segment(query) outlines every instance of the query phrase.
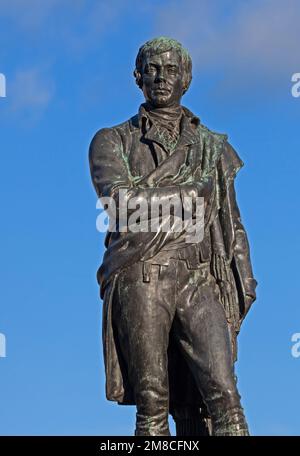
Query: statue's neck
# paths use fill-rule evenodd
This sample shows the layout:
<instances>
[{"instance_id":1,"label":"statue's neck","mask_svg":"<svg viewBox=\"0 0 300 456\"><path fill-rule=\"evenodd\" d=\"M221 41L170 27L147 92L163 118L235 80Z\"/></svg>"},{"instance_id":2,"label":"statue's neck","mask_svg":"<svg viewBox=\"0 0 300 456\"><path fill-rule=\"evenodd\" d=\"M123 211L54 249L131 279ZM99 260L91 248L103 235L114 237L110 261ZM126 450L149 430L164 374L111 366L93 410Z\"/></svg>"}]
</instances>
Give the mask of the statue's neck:
<instances>
[{"instance_id":1,"label":"statue's neck","mask_svg":"<svg viewBox=\"0 0 300 456\"><path fill-rule=\"evenodd\" d=\"M155 121L163 124L166 122L175 123L179 122L182 115L182 107L181 105L177 105L169 107L159 107L161 108L154 107L149 103L148 102L143 105L149 116L151 118Z\"/></svg>"}]
</instances>

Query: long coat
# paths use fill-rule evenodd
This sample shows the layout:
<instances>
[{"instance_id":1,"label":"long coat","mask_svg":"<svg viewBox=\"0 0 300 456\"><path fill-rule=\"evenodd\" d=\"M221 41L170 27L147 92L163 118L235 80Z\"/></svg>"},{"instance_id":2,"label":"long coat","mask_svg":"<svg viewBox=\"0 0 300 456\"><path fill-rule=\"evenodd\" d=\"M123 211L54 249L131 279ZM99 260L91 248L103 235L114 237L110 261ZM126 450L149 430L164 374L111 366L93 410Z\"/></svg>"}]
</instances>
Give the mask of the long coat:
<instances>
[{"instance_id":1,"label":"long coat","mask_svg":"<svg viewBox=\"0 0 300 456\"><path fill-rule=\"evenodd\" d=\"M98 197L115 196L120 188L128 188L132 196L153 197L181 196L198 194L209 175L214 177L214 188L206 211L205 230L210 231L212 242L212 258L220 262L218 267L212 267L212 272L218 275L217 280L222 280L222 271L226 277L231 279L232 294L235 298L234 305L225 310L228 322L234 335L238 334L240 318L243 314L246 296L254 301L256 282L253 276L246 232L242 224L235 196L234 181L236 174L243 164L237 154L227 140L227 136L210 131L188 109L183 107L184 114L181 129L181 134L175 151L168 158L160 157L160 162L154 159L152 151L159 153L158 140L155 128L145 131L145 118L141 107L139 113L125 122L112 128L105 128L98 131L91 142L89 153L91 175ZM118 344L112 323L112 299L119 272L137 261L150 258L160 251L163 246L167 246L169 240L168 233L136 232L107 232L105 243L106 251L97 275L103 306L103 330L102 334L106 377L106 395L108 400L116 401L121 404L135 404L133 394L127 378L126 368L121 365L118 350ZM174 346L169 348L170 407L175 404L203 404L186 364Z\"/></svg>"}]
</instances>

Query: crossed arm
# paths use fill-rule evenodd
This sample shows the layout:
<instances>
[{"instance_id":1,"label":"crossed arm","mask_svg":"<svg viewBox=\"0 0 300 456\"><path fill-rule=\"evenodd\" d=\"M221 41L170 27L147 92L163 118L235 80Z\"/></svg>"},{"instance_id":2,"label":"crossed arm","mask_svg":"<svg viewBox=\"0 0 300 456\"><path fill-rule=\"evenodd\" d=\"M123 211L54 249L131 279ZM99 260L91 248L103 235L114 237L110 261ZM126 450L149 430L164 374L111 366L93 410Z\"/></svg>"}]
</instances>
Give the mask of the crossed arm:
<instances>
[{"instance_id":1,"label":"crossed arm","mask_svg":"<svg viewBox=\"0 0 300 456\"><path fill-rule=\"evenodd\" d=\"M95 136L90 146L89 155L89 160L92 179L95 189L99 197L112 197L117 200L118 190L123 189L127 189L127 204L131 198L135 198L135 203L139 205L139 199L151 203L154 198L158 198L162 204L168 201L172 198L180 198L183 202L185 197L201 197L208 198L213 188L213 182L212 178L207 178L195 183L161 187L152 187L151 176L145 176L137 182L133 179L128 168L127 157L124 158L121 139L116 129L108 128L99 131Z\"/></svg>"},{"instance_id":2,"label":"crossed arm","mask_svg":"<svg viewBox=\"0 0 300 456\"><path fill-rule=\"evenodd\" d=\"M208 200L213 189L213 181L211 177L195 183L161 187L154 187L150 175L143 177L137 181L131 175L127 159L124 155L122 143L119 133L113 128L107 128L99 131L95 136L90 146L89 158L92 180L96 191L99 197L113 197L118 205L118 190L127 189L127 203L134 197L137 205L140 199L150 203L153 198L159 198L161 205L165 201L169 202L171 198L181 198L182 202L184 197L203 197ZM228 188L229 197L234 224L235 238L233 260L240 279L243 292L244 308L242 312L242 319L245 317L256 297L255 291L256 281L253 277L247 234L242 223L235 192L233 178ZM227 143L226 149L228 162L231 163L235 153L231 146Z\"/></svg>"}]
</instances>

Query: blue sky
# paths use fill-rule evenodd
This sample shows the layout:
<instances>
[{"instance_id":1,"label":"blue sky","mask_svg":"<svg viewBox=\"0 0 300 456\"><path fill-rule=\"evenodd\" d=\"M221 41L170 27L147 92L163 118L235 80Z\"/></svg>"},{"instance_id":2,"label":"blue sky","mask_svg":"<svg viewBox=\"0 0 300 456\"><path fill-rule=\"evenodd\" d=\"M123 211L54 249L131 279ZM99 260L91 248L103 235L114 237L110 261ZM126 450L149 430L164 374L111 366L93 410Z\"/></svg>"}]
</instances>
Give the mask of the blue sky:
<instances>
[{"instance_id":1,"label":"blue sky","mask_svg":"<svg viewBox=\"0 0 300 456\"><path fill-rule=\"evenodd\" d=\"M297 0L201 1L175 1L17 0L0 0L0 73L6 74L7 98L0 98L1 201L0 310L0 332L6 335L7 357L0 359L0 433L4 435L52 434L89 435L133 435L135 408L118 406L105 400L101 334L101 308L96 275L103 253L103 235L96 231L96 197L90 181L87 156L89 141L99 128L119 123L136 113L142 98L132 76L137 49L145 41L159 34L178 38L190 51L194 64L192 85L182 101L211 129L226 133L245 163L236 183L242 217L249 234L254 269L258 282L258 298L245 323L240 336L237 369L240 390L252 435L300 435L299 396L300 359L291 356L292 335L300 331L300 306L299 255L300 221L298 195L300 159L300 99L291 96L291 74L300 72L299 39L300 4Z\"/></svg>"}]
</instances>

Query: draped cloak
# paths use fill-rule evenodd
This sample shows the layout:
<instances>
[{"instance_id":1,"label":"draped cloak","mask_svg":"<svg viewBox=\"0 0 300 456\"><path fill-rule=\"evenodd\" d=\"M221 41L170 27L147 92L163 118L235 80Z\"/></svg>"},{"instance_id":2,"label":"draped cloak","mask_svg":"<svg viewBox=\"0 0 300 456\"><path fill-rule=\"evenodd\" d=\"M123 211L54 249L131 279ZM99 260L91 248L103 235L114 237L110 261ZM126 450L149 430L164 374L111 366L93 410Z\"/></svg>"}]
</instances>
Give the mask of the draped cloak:
<instances>
[{"instance_id":1,"label":"draped cloak","mask_svg":"<svg viewBox=\"0 0 300 456\"><path fill-rule=\"evenodd\" d=\"M180 139L174 152L150 171L147 176L141 175L131 166L133 154L147 143L147 134L143 132L140 114L117 126L99 130L91 142L89 155L92 180L99 197L115 196L120 188L126 188L135 196L140 191L142 195L153 192L172 193L176 188L181 198L199 190L209 177L213 180L213 187L205 213L205 233L210 232L212 241L212 253L224 259L225 263L229 266L233 283L235 300L234 319L228 314L228 322L233 324L233 331L237 334L239 330L238 317L243 314L245 295L252 296L254 302L256 281L253 277L247 237L241 221L235 197L233 181L243 163L227 140L227 135L212 132L202 124L188 109L183 107L184 115ZM156 232L121 232L117 231L106 234L105 243L106 251L97 274L101 297L103 301L102 325L102 334L106 380L106 396L108 400L116 401L120 404L135 404L133 393L128 381L126 367L121 363L117 337L112 324L112 308L114 291L120 270L138 261L150 259L175 238L170 233L160 230ZM187 366L175 347L169 347L170 408L175 404L189 405L202 404L200 394L197 390Z\"/></svg>"}]
</instances>

